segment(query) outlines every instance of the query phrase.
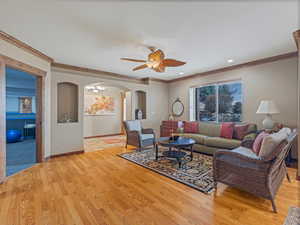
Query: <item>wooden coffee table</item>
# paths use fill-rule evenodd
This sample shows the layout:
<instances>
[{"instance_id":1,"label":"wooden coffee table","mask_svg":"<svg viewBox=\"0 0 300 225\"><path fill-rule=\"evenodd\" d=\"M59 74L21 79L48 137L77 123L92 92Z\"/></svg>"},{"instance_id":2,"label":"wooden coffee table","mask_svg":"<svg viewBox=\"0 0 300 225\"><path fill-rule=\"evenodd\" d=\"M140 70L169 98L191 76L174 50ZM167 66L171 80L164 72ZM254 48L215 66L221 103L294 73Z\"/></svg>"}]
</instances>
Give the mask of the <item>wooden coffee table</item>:
<instances>
[{"instance_id":1,"label":"wooden coffee table","mask_svg":"<svg viewBox=\"0 0 300 225\"><path fill-rule=\"evenodd\" d=\"M187 153L180 150L185 149L190 150L190 161L194 160L193 159L193 145L196 143L194 139L188 138L180 137L176 140L169 139L171 138L169 137L162 137L160 138L159 138L156 144L156 151L155 156L157 161L158 159L158 148L159 146L168 147L168 150L163 152L163 156L168 158L172 158L177 160L179 167L180 168L181 168L183 160L186 157Z\"/></svg>"}]
</instances>

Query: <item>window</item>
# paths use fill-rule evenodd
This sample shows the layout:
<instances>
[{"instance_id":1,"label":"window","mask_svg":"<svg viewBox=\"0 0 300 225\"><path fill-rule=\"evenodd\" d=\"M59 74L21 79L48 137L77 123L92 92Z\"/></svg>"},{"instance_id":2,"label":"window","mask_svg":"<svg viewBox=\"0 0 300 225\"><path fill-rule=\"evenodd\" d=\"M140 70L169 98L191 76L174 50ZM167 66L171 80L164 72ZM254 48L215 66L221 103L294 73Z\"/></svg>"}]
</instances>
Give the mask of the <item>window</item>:
<instances>
[{"instance_id":1,"label":"window","mask_svg":"<svg viewBox=\"0 0 300 225\"><path fill-rule=\"evenodd\" d=\"M242 118L242 85L240 81L236 82L214 84L195 88L195 119L199 121L224 122L241 122Z\"/></svg>"}]
</instances>

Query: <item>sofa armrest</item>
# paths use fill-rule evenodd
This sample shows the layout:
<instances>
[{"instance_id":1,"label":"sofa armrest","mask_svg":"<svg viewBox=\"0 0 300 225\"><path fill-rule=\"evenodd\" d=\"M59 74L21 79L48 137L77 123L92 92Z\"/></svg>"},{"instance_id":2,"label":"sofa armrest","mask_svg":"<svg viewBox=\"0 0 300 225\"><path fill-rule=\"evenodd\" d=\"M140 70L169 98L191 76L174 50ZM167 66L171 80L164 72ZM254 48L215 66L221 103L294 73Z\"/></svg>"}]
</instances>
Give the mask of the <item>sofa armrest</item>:
<instances>
[{"instance_id":1,"label":"sofa armrest","mask_svg":"<svg viewBox=\"0 0 300 225\"><path fill-rule=\"evenodd\" d=\"M138 131L127 131L127 138L129 141L130 142L140 143L140 132Z\"/></svg>"},{"instance_id":2,"label":"sofa armrest","mask_svg":"<svg viewBox=\"0 0 300 225\"><path fill-rule=\"evenodd\" d=\"M145 128L147 129L142 129L142 134L154 134L154 130L151 128Z\"/></svg>"},{"instance_id":3,"label":"sofa armrest","mask_svg":"<svg viewBox=\"0 0 300 225\"><path fill-rule=\"evenodd\" d=\"M252 147L257 135L257 133L252 133L248 134L244 137L242 141L241 146L251 149L252 149Z\"/></svg>"}]
</instances>

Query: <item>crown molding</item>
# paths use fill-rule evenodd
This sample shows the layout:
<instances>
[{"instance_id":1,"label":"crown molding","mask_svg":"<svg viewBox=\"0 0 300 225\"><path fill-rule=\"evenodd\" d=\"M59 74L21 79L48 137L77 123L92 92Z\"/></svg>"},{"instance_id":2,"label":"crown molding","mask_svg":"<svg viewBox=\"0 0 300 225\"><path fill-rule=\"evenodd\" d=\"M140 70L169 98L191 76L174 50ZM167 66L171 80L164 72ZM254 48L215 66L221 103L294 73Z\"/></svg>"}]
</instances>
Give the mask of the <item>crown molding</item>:
<instances>
[{"instance_id":1,"label":"crown molding","mask_svg":"<svg viewBox=\"0 0 300 225\"><path fill-rule=\"evenodd\" d=\"M24 50L38 57L51 63L54 61L53 59L36 49L33 48L27 44L6 33L5 32L0 30L0 39L5 41L9 43L14 45L15 46Z\"/></svg>"},{"instance_id":2,"label":"crown molding","mask_svg":"<svg viewBox=\"0 0 300 225\"><path fill-rule=\"evenodd\" d=\"M148 77L147 78L143 78L141 79L144 83L149 84L151 81L165 83L169 83L169 80L165 80L156 78L152 78Z\"/></svg>"},{"instance_id":3,"label":"crown molding","mask_svg":"<svg viewBox=\"0 0 300 225\"><path fill-rule=\"evenodd\" d=\"M195 74L183 77L170 80L168 80L168 83L171 83L199 77L204 76L210 75L223 72L234 70L246 67L254 66L267 63L273 62L294 57L298 57L298 52L291 52L289 53L283 54L274 56L251 61L244 63L231 66L208 71Z\"/></svg>"},{"instance_id":4,"label":"crown molding","mask_svg":"<svg viewBox=\"0 0 300 225\"><path fill-rule=\"evenodd\" d=\"M298 30L294 32L293 31L293 36L296 43L296 45L299 51L300 45L300 29Z\"/></svg>"},{"instance_id":5,"label":"crown molding","mask_svg":"<svg viewBox=\"0 0 300 225\"><path fill-rule=\"evenodd\" d=\"M145 82L141 79L136 78L120 74L109 72L83 67L76 66L72 65L55 62L54 61L51 65L52 67L61 69L65 70L69 70L78 72L94 74L99 75L103 75L120 80L125 80L132 81L137 83L141 83Z\"/></svg>"}]
</instances>

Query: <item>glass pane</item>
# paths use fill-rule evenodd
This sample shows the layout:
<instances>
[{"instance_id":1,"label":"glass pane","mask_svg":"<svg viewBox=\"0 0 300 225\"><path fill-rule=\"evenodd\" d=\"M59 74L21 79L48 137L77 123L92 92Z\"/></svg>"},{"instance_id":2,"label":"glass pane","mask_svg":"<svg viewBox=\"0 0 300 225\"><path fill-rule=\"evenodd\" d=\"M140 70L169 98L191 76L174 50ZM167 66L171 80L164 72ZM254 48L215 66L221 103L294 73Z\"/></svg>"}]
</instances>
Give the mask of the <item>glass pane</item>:
<instances>
[{"instance_id":1,"label":"glass pane","mask_svg":"<svg viewBox=\"0 0 300 225\"><path fill-rule=\"evenodd\" d=\"M202 121L216 121L216 86L212 85L214 86L209 86L201 87L196 89L196 119Z\"/></svg>"},{"instance_id":2,"label":"glass pane","mask_svg":"<svg viewBox=\"0 0 300 225\"><path fill-rule=\"evenodd\" d=\"M218 95L219 95L218 103L219 109L219 114L218 116L219 122L241 122L242 118L241 119L242 113L242 87L240 82L236 83L232 83L219 85Z\"/></svg>"}]
</instances>

